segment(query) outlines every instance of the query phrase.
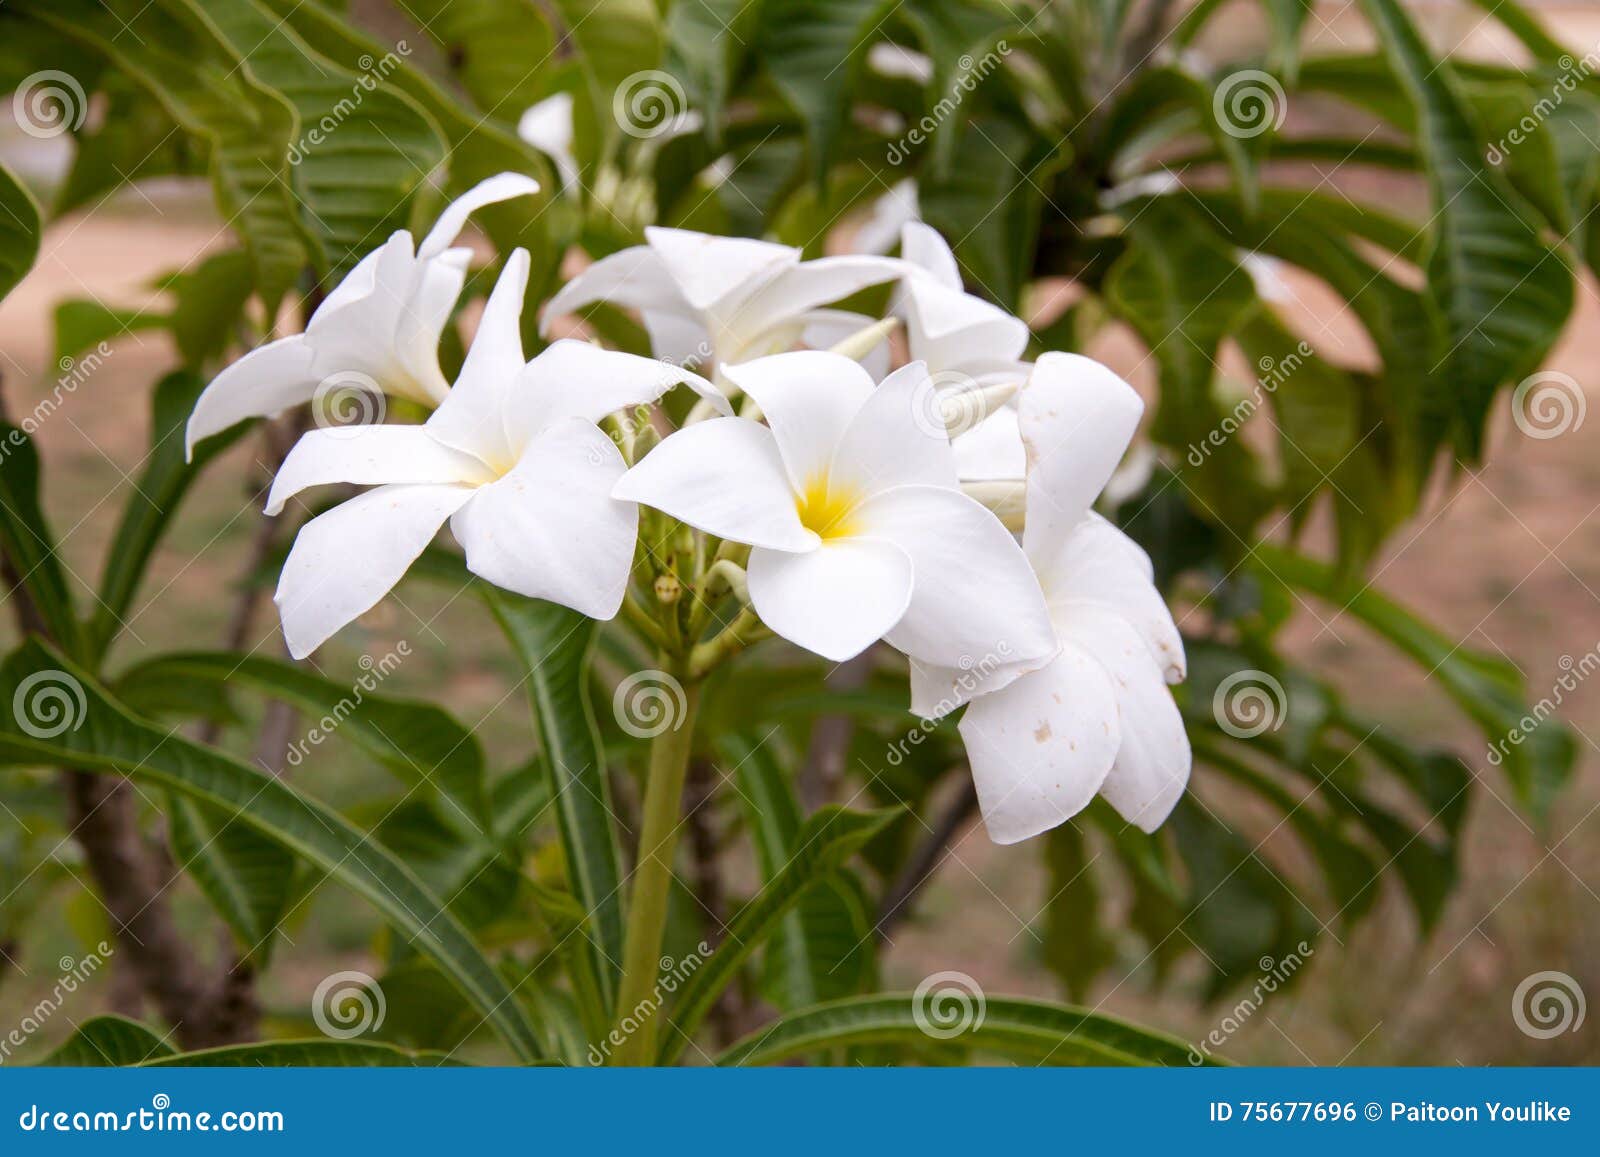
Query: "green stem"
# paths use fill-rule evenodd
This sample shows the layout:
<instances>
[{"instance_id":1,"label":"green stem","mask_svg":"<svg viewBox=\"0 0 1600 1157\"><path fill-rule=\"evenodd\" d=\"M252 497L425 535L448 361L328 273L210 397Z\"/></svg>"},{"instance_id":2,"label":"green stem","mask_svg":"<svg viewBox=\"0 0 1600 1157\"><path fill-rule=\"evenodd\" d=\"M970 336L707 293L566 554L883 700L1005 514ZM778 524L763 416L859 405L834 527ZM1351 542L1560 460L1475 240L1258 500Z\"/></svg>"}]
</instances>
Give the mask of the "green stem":
<instances>
[{"instance_id":1,"label":"green stem","mask_svg":"<svg viewBox=\"0 0 1600 1157\"><path fill-rule=\"evenodd\" d=\"M617 999L618 1026L642 1004L650 1009L635 1019L638 1027L624 1035L611 1060L617 1065L645 1065L654 1063L657 1020L662 1014L656 989L672 879L673 855L681 823L682 801L699 695L699 685L691 682L685 687L684 711L676 726L653 737L643 809L643 821L624 944L623 972Z\"/></svg>"}]
</instances>

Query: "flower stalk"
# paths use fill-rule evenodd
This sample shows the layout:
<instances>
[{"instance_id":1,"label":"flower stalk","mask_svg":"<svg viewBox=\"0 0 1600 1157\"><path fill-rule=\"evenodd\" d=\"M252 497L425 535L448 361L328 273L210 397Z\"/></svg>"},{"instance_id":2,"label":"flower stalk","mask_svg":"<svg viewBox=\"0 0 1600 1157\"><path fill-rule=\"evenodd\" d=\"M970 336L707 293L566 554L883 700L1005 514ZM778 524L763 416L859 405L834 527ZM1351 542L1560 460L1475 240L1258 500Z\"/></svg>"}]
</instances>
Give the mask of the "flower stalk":
<instances>
[{"instance_id":1,"label":"flower stalk","mask_svg":"<svg viewBox=\"0 0 1600 1157\"><path fill-rule=\"evenodd\" d=\"M643 819L624 943L623 972L617 999L618 1023L632 1016L634 1009L658 999L655 994L673 875L672 866L681 824L682 803L700 691L697 682L686 683L681 718L652 739L643 809ZM611 1057L617 1065L649 1065L656 1058L656 1015L639 1016L637 1028L626 1036Z\"/></svg>"}]
</instances>

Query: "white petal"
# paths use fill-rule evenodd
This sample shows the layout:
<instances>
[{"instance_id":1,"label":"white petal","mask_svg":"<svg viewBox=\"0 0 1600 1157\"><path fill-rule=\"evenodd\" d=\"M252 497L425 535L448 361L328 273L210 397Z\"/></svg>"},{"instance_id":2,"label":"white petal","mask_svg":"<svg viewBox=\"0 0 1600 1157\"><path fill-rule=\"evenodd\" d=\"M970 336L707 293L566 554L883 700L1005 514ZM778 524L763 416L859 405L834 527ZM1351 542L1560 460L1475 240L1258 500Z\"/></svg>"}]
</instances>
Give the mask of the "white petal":
<instances>
[{"instance_id":1,"label":"white petal","mask_svg":"<svg viewBox=\"0 0 1600 1157\"><path fill-rule=\"evenodd\" d=\"M750 396L760 408L782 452L782 461L797 492L826 473L836 448L855 415L873 394L873 381L858 363L841 355L820 351L793 351L720 368L729 382Z\"/></svg>"},{"instance_id":2,"label":"white petal","mask_svg":"<svg viewBox=\"0 0 1600 1157\"><path fill-rule=\"evenodd\" d=\"M747 573L752 606L765 624L782 637L833 662L842 662L860 653L890 630L905 611L912 592L912 562L901 550L887 542L860 538L823 541L814 551L796 554L760 549L752 550Z\"/></svg>"},{"instance_id":3,"label":"white petal","mask_svg":"<svg viewBox=\"0 0 1600 1157\"><path fill-rule=\"evenodd\" d=\"M828 470L833 485L854 488L867 495L898 486L919 484L954 489L958 483L955 459L947 433L938 390L921 362L912 362L886 377L858 408L839 440Z\"/></svg>"},{"instance_id":4,"label":"white petal","mask_svg":"<svg viewBox=\"0 0 1600 1157\"><path fill-rule=\"evenodd\" d=\"M508 397L507 427L512 441L516 446L543 429L565 418L579 417L593 423L626 407L654 402L676 385L686 385L724 414L732 412L725 396L706 379L669 363L622 352L606 350L591 343L568 339L553 343L523 368Z\"/></svg>"},{"instance_id":5,"label":"white petal","mask_svg":"<svg viewBox=\"0 0 1600 1157\"><path fill-rule=\"evenodd\" d=\"M939 719L979 696L997 691L1042 666L1044 661L1035 660L1018 663L976 661L969 667L945 667L913 660L909 664L912 713L924 719Z\"/></svg>"},{"instance_id":6,"label":"white petal","mask_svg":"<svg viewBox=\"0 0 1600 1157\"><path fill-rule=\"evenodd\" d=\"M717 418L696 423L670 435L622 477L612 492L615 497L648 505L699 529L732 541L789 551L807 551L815 547L819 538L800 524L795 495L786 477L776 441L768 428L744 418Z\"/></svg>"},{"instance_id":7,"label":"white petal","mask_svg":"<svg viewBox=\"0 0 1600 1157\"><path fill-rule=\"evenodd\" d=\"M930 276L935 282L950 289L961 290L963 286L958 264L951 248L937 230L919 221L909 221L903 225L900 236L902 258Z\"/></svg>"},{"instance_id":8,"label":"white petal","mask_svg":"<svg viewBox=\"0 0 1600 1157\"><path fill-rule=\"evenodd\" d=\"M1081 649L1068 645L1051 664L971 703L958 728L965 744L984 820L991 839L1000 844L1014 844L1061 824L1086 807L1107 778L1121 741L1119 718L1110 678L1100 664Z\"/></svg>"},{"instance_id":9,"label":"white petal","mask_svg":"<svg viewBox=\"0 0 1600 1157\"><path fill-rule=\"evenodd\" d=\"M442 523L475 493L470 487L395 485L373 489L316 517L301 529L282 571L275 596L289 650L296 659L304 658L336 632L376 604L393 587L432 540Z\"/></svg>"},{"instance_id":10,"label":"white petal","mask_svg":"<svg viewBox=\"0 0 1600 1157\"><path fill-rule=\"evenodd\" d=\"M1144 406L1135 390L1104 365L1082 356L1051 352L1041 356L1018 399L1020 429L1028 457L1028 470L1024 545L1036 564L1056 551L1083 518L1114 471L1136 431Z\"/></svg>"},{"instance_id":11,"label":"white petal","mask_svg":"<svg viewBox=\"0 0 1600 1157\"><path fill-rule=\"evenodd\" d=\"M191 456L196 443L249 418L268 416L311 399L319 379L313 372L314 353L302 335L294 335L256 348L226 367L206 388L197 401L186 428L186 446Z\"/></svg>"},{"instance_id":12,"label":"white petal","mask_svg":"<svg viewBox=\"0 0 1600 1157\"><path fill-rule=\"evenodd\" d=\"M861 314L841 310L819 309L805 314L799 341L808 348L826 350L868 327L877 323L878 319ZM876 347L856 359L874 380L880 380L888 374L892 350L887 333Z\"/></svg>"},{"instance_id":13,"label":"white petal","mask_svg":"<svg viewBox=\"0 0 1600 1157\"><path fill-rule=\"evenodd\" d=\"M395 355L413 383L421 388L417 400L437 406L448 393L449 385L439 366L438 349L441 337L465 283L471 251L452 249L425 263L411 297L398 319L395 341Z\"/></svg>"},{"instance_id":14,"label":"white petal","mask_svg":"<svg viewBox=\"0 0 1600 1157\"><path fill-rule=\"evenodd\" d=\"M434 440L422 426L389 425L315 429L302 436L287 456L274 479L264 512L276 516L289 498L310 487L338 483L361 485L406 484L449 484L478 485L494 477L477 459L449 448Z\"/></svg>"},{"instance_id":15,"label":"white petal","mask_svg":"<svg viewBox=\"0 0 1600 1157\"><path fill-rule=\"evenodd\" d=\"M660 258L668 273L691 308L706 312L739 290L747 290L766 281L799 261L800 250L754 239L721 237L685 230L651 226L645 230L649 246Z\"/></svg>"},{"instance_id":16,"label":"white petal","mask_svg":"<svg viewBox=\"0 0 1600 1157\"><path fill-rule=\"evenodd\" d=\"M935 374L961 374L972 378L1018 361L1026 349L1029 333L1026 323L978 297L936 283L928 278L908 278L900 296L900 308L906 317L908 344L912 357L925 360Z\"/></svg>"},{"instance_id":17,"label":"white petal","mask_svg":"<svg viewBox=\"0 0 1600 1157\"><path fill-rule=\"evenodd\" d=\"M714 354L709 333L697 315L672 313L663 310L647 309L641 311L641 320L650 338L652 352L656 358L682 365L710 362Z\"/></svg>"},{"instance_id":18,"label":"white petal","mask_svg":"<svg viewBox=\"0 0 1600 1157\"><path fill-rule=\"evenodd\" d=\"M695 314L668 273L659 255L647 244L625 249L594 262L566 284L544 307L541 316L541 332L547 335L552 319L575 312L598 300L629 308L690 316Z\"/></svg>"},{"instance_id":19,"label":"white petal","mask_svg":"<svg viewBox=\"0 0 1600 1157\"><path fill-rule=\"evenodd\" d=\"M1121 616L1139 633L1168 682L1181 682L1185 675L1185 657L1181 635L1164 600L1153 582L1151 561L1140 546L1101 516L1091 513L1052 557L1036 567L1055 619L1081 605L1105 608Z\"/></svg>"},{"instance_id":20,"label":"white petal","mask_svg":"<svg viewBox=\"0 0 1600 1157\"><path fill-rule=\"evenodd\" d=\"M867 287L895 280L906 274L905 264L895 259L862 255L821 258L792 265L756 288L738 303L736 313L730 314L724 306L717 311L719 319L730 331L745 334L759 334L793 323L818 307L839 301Z\"/></svg>"},{"instance_id":21,"label":"white petal","mask_svg":"<svg viewBox=\"0 0 1600 1157\"><path fill-rule=\"evenodd\" d=\"M1140 635L1126 621L1103 609L1079 608L1063 628L1063 633L1095 658L1109 674L1120 714L1121 742L1113 765L1100 791L1123 817L1146 832L1153 832L1168 817L1182 795L1191 772L1192 754L1182 719L1172 695Z\"/></svg>"},{"instance_id":22,"label":"white petal","mask_svg":"<svg viewBox=\"0 0 1600 1157\"><path fill-rule=\"evenodd\" d=\"M392 248L409 257L414 253L414 243L408 231L400 230L391 235L387 242L365 255L323 299L306 324L309 329L325 323L321 320L337 313L346 306L369 295L375 284L378 266L383 262L386 251Z\"/></svg>"},{"instance_id":23,"label":"white petal","mask_svg":"<svg viewBox=\"0 0 1600 1157\"><path fill-rule=\"evenodd\" d=\"M856 231L850 244L853 252L877 255L887 254L901 239L904 226L920 218L918 185L914 178L907 178L897 183L874 202L870 216Z\"/></svg>"},{"instance_id":24,"label":"white petal","mask_svg":"<svg viewBox=\"0 0 1600 1157\"><path fill-rule=\"evenodd\" d=\"M852 512L860 536L887 539L909 554L915 569L915 590L906 614L887 641L922 662L957 668L983 663L1018 663L1049 658L1056 650L1055 634L1037 580L1014 539L993 514L959 491L930 486L900 486L873 497Z\"/></svg>"},{"instance_id":25,"label":"white petal","mask_svg":"<svg viewBox=\"0 0 1600 1157\"><path fill-rule=\"evenodd\" d=\"M543 431L530 442L514 470L481 489L452 517L452 531L464 549L469 570L493 584L526 596L557 602L598 620L612 619L622 603L636 544L637 509L634 503L614 500L609 493L625 471L625 463L608 436L591 422L571 418Z\"/></svg>"},{"instance_id":26,"label":"white petal","mask_svg":"<svg viewBox=\"0 0 1600 1157\"><path fill-rule=\"evenodd\" d=\"M317 355L313 370L319 379L360 375L370 379L374 389L434 405L443 394L443 381L437 365L438 332L415 333L418 306L435 314L440 290L451 287L450 269L460 261L435 258L446 263L443 272L430 278L429 271L434 262L417 259L408 233L399 230L378 252L368 282L348 293L346 288L370 258L364 260L329 300L338 302L335 309L325 302L307 325L306 339Z\"/></svg>"},{"instance_id":27,"label":"white petal","mask_svg":"<svg viewBox=\"0 0 1600 1157\"><path fill-rule=\"evenodd\" d=\"M519 247L510 256L485 306L483 315L460 372L447 397L427 422L429 432L447 445L480 458L500 469L509 469L517 457L508 440L505 418L507 398L525 363L519 321L529 272L529 254Z\"/></svg>"},{"instance_id":28,"label":"white petal","mask_svg":"<svg viewBox=\"0 0 1600 1157\"><path fill-rule=\"evenodd\" d=\"M564 189L574 184L578 176L578 167L573 151L574 127L572 93L559 92L537 103L524 111L518 122L518 136L547 155L555 165Z\"/></svg>"},{"instance_id":29,"label":"white petal","mask_svg":"<svg viewBox=\"0 0 1600 1157\"><path fill-rule=\"evenodd\" d=\"M504 172L483 180L448 205L418 248L417 256L426 258L439 254L450 246L461 232L469 216L479 208L516 197L536 193L541 186L533 179L520 174Z\"/></svg>"},{"instance_id":30,"label":"white petal","mask_svg":"<svg viewBox=\"0 0 1600 1157\"><path fill-rule=\"evenodd\" d=\"M1026 456L1020 433L1018 410L1008 403L989 414L975 426L955 436L951 442L955 455L957 473L962 481L1022 481L1026 473Z\"/></svg>"}]
</instances>

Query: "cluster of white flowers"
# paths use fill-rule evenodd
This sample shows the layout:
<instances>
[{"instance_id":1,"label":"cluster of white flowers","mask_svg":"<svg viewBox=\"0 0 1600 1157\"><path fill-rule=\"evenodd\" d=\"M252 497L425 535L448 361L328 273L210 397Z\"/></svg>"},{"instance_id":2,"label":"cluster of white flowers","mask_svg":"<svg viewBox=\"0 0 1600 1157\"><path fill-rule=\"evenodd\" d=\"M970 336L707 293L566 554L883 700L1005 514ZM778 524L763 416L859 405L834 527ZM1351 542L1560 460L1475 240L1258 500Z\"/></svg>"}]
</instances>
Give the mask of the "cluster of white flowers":
<instances>
[{"instance_id":1,"label":"cluster of white flowers","mask_svg":"<svg viewBox=\"0 0 1600 1157\"><path fill-rule=\"evenodd\" d=\"M454 202L419 247L403 231L359 264L319 307L303 334L259 347L211 383L189 422L189 445L238 421L304 403L330 374L357 370L389 392L433 408L422 424L310 430L285 459L268 500L269 514L305 488L340 483L372 488L305 523L285 564L276 597L291 653L301 658L385 597L448 520L471 572L500 587L609 620L628 596L641 504L744 551L737 592L772 633L832 661L848 660L882 639L910 659L912 709L927 718L967 706L961 727L990 836L1010 844L1065 822L1101 793L1128 821L1153 831L1182 796L1192 757L1168 684L1184 678L1183 645L1141 548L1091 509L1133 437L1143 409L1137 393L1105 367L1081 357L1050 352L1027 364L1025 323L964 290L952 251L936 231L914 220L902 227L900 259L868 255L803 260L799 250L763 241L649 228L646 243L594 262L545 304L543 326L596 301L637 311L652 341L653 359L566 338L527 361L520 336L529 255L509 255L454 384L440 373L437 346L465 281L469 250L450 247L473 209L536 189L529 179L503 173ZM631 462L599 424L610 415L654 403L679 386L699 395L680 426ZM889 324L830 306L869 286L890 284L909 347L909 361L890 373Z\"/></svg>"}]
</instances>

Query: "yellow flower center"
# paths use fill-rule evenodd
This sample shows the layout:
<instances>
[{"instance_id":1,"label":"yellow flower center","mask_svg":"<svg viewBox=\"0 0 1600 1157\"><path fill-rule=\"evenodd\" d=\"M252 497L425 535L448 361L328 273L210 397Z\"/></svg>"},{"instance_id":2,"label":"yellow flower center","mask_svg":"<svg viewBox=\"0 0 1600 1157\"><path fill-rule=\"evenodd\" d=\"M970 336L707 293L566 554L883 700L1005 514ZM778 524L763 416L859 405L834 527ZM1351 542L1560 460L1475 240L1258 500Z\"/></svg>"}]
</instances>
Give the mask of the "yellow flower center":
<instances>
[{"instance_id":1,"label":"yellow flower center","mask_svg":"<svg viewBox=\"0 0 1600 1157\"><path fill-rule=\"evenodd\" d=\"M797 513L802 524L823 539L847 538L857 533L857 528L852 517L861 497L850 490L831 487L826 474L810 479L796 498Z\"/></svg>"}]
</instances>

